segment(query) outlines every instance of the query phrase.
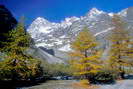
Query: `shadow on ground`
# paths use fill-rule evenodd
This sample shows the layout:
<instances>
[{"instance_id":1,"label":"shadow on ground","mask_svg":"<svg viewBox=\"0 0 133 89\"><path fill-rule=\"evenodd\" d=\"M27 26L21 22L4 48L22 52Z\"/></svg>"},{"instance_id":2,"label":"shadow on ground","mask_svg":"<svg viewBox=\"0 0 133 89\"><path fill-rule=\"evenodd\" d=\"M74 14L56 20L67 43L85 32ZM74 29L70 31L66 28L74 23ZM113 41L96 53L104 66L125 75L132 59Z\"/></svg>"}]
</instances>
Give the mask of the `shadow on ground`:
<instances>
[{"instance_id":1,"label":"shadow on ground","mask_svg":"<svg viewBox=\"0 0 133 89\"><path fill-rule=\"evenodd\" d=\"M10 89L8 88L13 89L21 89L23 87L27 87L39 85L42 83L46 82L45 78L44 80L42 79L43 80L35 81L15 81L17 82L11 81L0 81L0 89Z\"/></svg>"},{"instance_id":2,"label":"shadow on ground","mask_svg":"<svg viewBox=\"0 0 133 89\"><path fill-rule=\"evenodd\" d=\"M96 81L91 83L91 84L102 85L112 85L116 84L116 81L114 80L110 81Z\"/></svg>"}]
</instances>

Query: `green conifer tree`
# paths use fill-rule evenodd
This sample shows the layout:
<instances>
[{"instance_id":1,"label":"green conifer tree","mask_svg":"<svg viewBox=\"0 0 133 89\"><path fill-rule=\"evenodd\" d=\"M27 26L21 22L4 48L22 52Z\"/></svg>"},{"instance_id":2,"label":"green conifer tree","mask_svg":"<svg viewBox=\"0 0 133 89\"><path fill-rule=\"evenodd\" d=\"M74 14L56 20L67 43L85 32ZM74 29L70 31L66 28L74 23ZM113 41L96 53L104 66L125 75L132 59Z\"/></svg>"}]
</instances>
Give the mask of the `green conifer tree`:
<instances>
[{"instance_id":1,"label":"green conifer tree","mask_svg":"<svg viewBox=\"0 0 133 89\"><path fill-rule=\"evenodd\" d=\"M2 63L4 64L0 67L1 71L6 71L8 72L1 72L2 74L0 74L1 75L8 75L6 76L4 77L7 78L8 78L9 75L11 77L8 79L14 80L12 81L27 79L29 78L33 79L33 78L41 76L42 73L40 65L41 62L38 60L33 58L29 55L28 55L24 52L27 51L31 44L31 38L29 34L25 31L25 28L23 22L20 22L17 26L16 28L9 32L8 37L8 42L4 44L6 45L5 47L1 49L1 53L2 52L6 54L5 59ZM6 73L4 74L2 73Z\"/></svg>"}]
</instances>

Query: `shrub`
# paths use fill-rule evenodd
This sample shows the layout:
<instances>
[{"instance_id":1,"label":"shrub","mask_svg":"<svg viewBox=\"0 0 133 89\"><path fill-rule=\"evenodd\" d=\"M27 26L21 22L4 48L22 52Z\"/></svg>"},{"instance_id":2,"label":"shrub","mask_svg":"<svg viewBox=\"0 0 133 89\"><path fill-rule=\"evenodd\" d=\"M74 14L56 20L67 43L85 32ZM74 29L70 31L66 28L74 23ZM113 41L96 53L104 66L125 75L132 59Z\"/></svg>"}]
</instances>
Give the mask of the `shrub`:
<instances>
[{"instance_id":1,"label":"shrub","mask_svg":"<svg viewBox=\"0 0 133 89\"><path fill-rule=\"evenodd\" d=\"M100 71L92 77L91 82L92 83L113 83L117 77L117 72L116 72L113 70L102 70Z\"/></svg>"},{"instance_id":2,"label":"shrub","mask_svg":"<svg viewBox=\"0 0 133 89\"><path fill-rule=\"evenodd\" d=\"M68 64L62 64L64 63L60 64L62 63L49 64L48 62L44 61L42 63L44 74L44 76L50 77L63 76L71 76L72 74L72 70Z\"/></svg>"},{"instance_id":3,"label":"shrub","mask_svg":"<svg viewBox=\"0 0 133 89\"><path fill-rule=\"evenodd\" d=\"M41 62L35 59L31 59L25 60L27 59L23 60L25 59L22 60L21 58L19 59L14 60L12 59L5 59L5 60L0 62L0 80L11 80L16 81L34 79L38 77L42 76L42 69L40 65Z\"/></svg>"}]
</instances>

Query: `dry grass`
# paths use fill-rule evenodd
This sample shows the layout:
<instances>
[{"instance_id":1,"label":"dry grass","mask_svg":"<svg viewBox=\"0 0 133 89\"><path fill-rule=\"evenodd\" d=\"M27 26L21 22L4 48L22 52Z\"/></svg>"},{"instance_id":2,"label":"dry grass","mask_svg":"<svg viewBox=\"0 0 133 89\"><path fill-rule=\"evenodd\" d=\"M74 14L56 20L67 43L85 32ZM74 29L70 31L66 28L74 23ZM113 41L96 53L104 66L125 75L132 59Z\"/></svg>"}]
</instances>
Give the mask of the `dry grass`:
<instances>
[{"instance_id":1,"label":"dry grass","mask_svg":"<svg viewBox=\"0 0 133 89\"><path fill-rule=\"evenodd\" d=\"M89 81L87 80L80 80L80 84L85 85L90 85Z\"/></svg>"}]
</instances>

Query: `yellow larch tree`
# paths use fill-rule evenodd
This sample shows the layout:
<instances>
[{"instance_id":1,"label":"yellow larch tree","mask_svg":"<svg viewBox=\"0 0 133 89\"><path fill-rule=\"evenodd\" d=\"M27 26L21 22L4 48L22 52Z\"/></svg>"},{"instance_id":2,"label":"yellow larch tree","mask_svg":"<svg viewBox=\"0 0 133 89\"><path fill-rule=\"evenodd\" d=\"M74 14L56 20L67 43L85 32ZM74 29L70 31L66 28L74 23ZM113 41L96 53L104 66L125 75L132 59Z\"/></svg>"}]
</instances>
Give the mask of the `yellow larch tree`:
<instances>
[{"instance_id":1,"label":"yellow larch tree","mask_svg":"<svg viewBox=\"0 0 133 89\"><path fill-rule=\"evenodd\" d=\"M124 72L125 74L124 70L124 66L128 66L128 60L129 58L128 53L129 49L128 46L129 48L130 37L127 30L126 29L126 22L125 24L118 15L114 15L112 19L112 23L114 27L114 28L111 33L111 35L109 35L109 40L111 45L110 46L109 59L109 63L111 68L114 69L118 70L121 77L122 78L124 78Z\"/></svg>"},{"instance_id":2,"label":"yellow larch tree","mask_svg":"<svg viewBox=\"0 0 133 89\"><path fill-rule=\"evenodd\" d=\"M72 52L70 52L71 60L71 62L72 66L75 70L74 74L80 76L84 76L82 77L89 80L90 76L91 75L96 74L99 70L101 67L101 63L100 65L101 61L100 59L101 55L101 51L98 51L96 47L98 46L98 44L93 36L89 31L87 28L84 28L77 36L75 40L71 43Z\"/></svg>"}]
</instances>

